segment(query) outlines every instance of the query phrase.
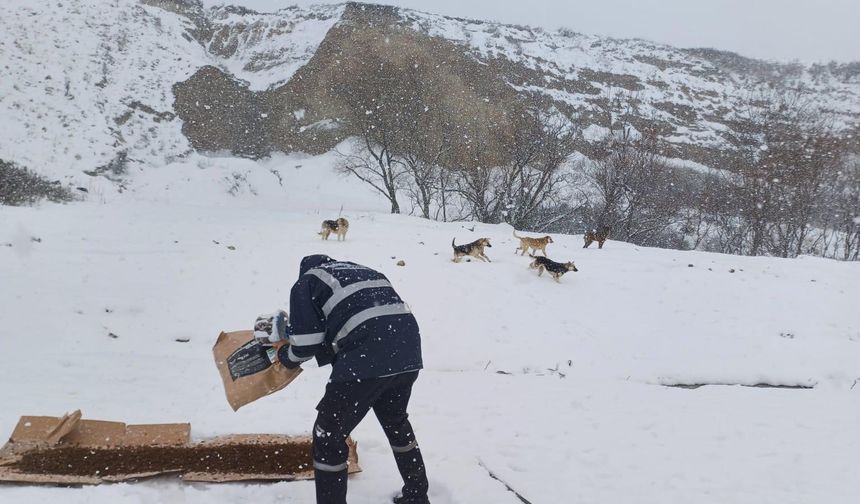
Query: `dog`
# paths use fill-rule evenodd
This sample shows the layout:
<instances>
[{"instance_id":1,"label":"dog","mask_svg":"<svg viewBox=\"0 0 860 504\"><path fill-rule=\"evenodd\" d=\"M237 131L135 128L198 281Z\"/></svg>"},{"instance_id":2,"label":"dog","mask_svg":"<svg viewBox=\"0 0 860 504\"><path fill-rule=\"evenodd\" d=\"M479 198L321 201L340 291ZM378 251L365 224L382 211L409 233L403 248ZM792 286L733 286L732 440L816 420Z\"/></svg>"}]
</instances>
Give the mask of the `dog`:
<instances>
[{"instance_id":1,"label":"dog","mask_svg":"<svg viewBox=\"0 0 860 504\"><path fill-rule=\"evenodd\" d=\"M587 231L584 235L584 241L585 243L583 248L588 248L590 244L596 241L598 244L599 249L602 249L604 242L608 239L609 233L609 229L607 228L602 229L604 230L598 231L594 229Z\"/></svg>"},{"instance_id":2,"label":"dog","mask_svg":"<svg viewBox=\"0 0 860 504\"><path fill-rule=\"evenodd\" d=\"M321 235L323 240L327 240L332 233L336 234L338 241L345 240L345 236L349 228L349 223L346 219L341 217L336 220L323 220L321 227L321 231L317 234Z\"/></svg>"},{"instance_id":3,"label":"dog","mask_svg":"<svg viewBox=\"0 0 860 504\"><path fill-rule=\"evenodd\" d=\"M544 256L535 256L529 253L529 255L533 260L529 267L531 269L538 269L538 276L541 276L544 270L548 271L553 277L556 282L560 283L560 278L569 271L578 272L578 270L573 261L562 263L555 262Z\"/></svg>"},{"instance_id":4,"label":"dog","mask_svg":"<svg viewBox=\"0 0 860 504\"><path fill-rule=\"evenodd\" d=\"M488 238L482 238L467 244L461 245L455 245L455 237L451 243L454 253L454 257L451 261L459 263L463 257L470 256L486 262L491 262L484 252L484 247L492 247Z\"/></svg>"},{"instance_id":5,"label":"dog","mask_svg":"<svg viewBox=\"0 0 860 504\"><path fill-rule=\"evenodd\" d=\"M515 255L518 250L522 250L520 256L524 255L528 252L529 248L533 249L536 254L538 250L542 251L544 256L547 256L546 250L546 246L551 243L554 243L552 238L548 235L540 238L535 238L517 235L514 229L513 236L520 240L520 245L515 250Z\"/></svg>"}]
</instances>

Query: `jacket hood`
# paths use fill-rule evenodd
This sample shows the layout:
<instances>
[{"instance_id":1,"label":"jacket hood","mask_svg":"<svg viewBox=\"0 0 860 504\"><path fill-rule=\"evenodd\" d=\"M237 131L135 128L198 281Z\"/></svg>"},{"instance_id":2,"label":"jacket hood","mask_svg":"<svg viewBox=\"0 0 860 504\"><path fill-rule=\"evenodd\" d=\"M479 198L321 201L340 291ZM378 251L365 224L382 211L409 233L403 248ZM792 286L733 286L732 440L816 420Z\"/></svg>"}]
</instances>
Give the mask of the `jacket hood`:
<instances>
[{"instance_id":1,"label":"jacket hood","mask_svg":"<svg viewBox=\"0 0 860 504\"><path fill-rule=\"evenodd\" d=\"M300 277L306 273L310 270L324 264L331 262L335 262L335 260L327 255L319 254L304 257L300 264Z\"/></svg>"}]
</instances>

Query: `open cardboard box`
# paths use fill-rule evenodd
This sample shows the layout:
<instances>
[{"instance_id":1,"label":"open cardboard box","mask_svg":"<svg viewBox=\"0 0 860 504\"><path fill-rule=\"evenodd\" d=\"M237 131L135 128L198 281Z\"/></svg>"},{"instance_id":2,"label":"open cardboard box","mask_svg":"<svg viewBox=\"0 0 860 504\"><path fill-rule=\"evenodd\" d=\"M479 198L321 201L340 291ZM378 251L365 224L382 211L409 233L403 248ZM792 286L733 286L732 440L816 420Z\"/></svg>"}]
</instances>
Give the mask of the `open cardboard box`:
<instances>
[{"instance_id":1,"label":"open cardboard box","mask_svg":"<svg viewBox=\"0 0 860 504\"><path fill-rule=\"evenodd\" d=\"M121 422L82 419L79 410L61 417L22 416L8 442L0 450L0 481L5 482L84 485L133 480L173 473L184 481L207 482L223 482L257 480L283 481L313 479L311 455L309 449L301 470L268 472L250 471L189 470L182 467L153 467L149 470L140 472L101 474L65 474L61 471L27 471L18 466L27 455L35 453L46 454L69 452L71 448L89 448L93 453L109 450L113 456L125 454L131 457L142 450L164 449L174 454L203 449L226 450L260 450L285 445L310 445L310 436L288 436L273 434L240 434L224 436L193 444L190 438L190 423L129 425ZM349 439L348 472L352 473L360 471L355 442Z\"/></svg>"}]
</instances>

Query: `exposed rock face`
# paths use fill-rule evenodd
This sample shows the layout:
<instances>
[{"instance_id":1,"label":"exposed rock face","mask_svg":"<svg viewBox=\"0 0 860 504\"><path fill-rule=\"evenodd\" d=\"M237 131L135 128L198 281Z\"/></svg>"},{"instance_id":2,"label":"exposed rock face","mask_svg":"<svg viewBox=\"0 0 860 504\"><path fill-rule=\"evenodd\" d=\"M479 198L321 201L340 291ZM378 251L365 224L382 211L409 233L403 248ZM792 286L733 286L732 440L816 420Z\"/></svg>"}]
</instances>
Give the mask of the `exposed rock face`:
<instances>
[{"instance_id":1,"label":"exposed rock face","mask_svg":"<svg viewBox=\"0 0 860 504\"><path fill-rule=\"evenodd\" d=\"M258 156L273 151L301 151L315 153L327 152L350 133L341 119L345 113L344 96L337 90L344 89L355 76L357 67L371 61L383 61L405 68L419 64L429 69L421 79L445 81L449 94L438 98L497 104L503 108L517 100L519 93L500 77L501 64L487 65L471 57L459 46L447 40L406 29L398 24L397 8L377 6L367 9L356 4L349 4L340 22L330 29L310 60L299 69L286 84L255 92L223 71L212 67L204 67L188 80L175 86L175 110L184 123L183 130L195 148L205 150L229 150L242 155Z\"/></svg>"},{"instance_id":2,"label":"exposed rock face","mask_svg":"<svg viewBox=\"0 0 860 504\"><path fill-rule=\"evenodd\" d=\"M260 157L269 153L272 145L271 136L278 133L271 118L271 108L263 98L264 93L256 93L248 89L247 85L214 67L206 65L187 80L174 86L175 101L174 106L176 112L183 122L182 131L196 150L215 151L227 150L239 155L254 157Z\"/></svg>"},{"instance_id":3,"label":"exposed rock face","mask_svg":"<svg viewBox=\"0 0 860 504\"><path fill-rule=\"evenodd\" d=\"M269 78L270 87L261 89L260 83L250 82L244 87L224 72L207 67L177 88L176 112L187 124L183 129L196 148L227 149L242 154L259 155L271 150L325 152L350 133L344 127L343 97L334 92L355 76L356 60L400 61L406 58L434 68L431 78L451 81L451 98L482 101L503 107L530 96L544 99L562 113L598 134L623 122L637 130L657 133L664 141L667 155L713 164L733 145L732 123L752 91L762 83L790 87L805 86L813 90L823 109L835 111L845 123L860 117L860 105L843 99L860 91L860 77L840 66L829 69L767 63L713 50L678 50L642 41L605 39L563 31L551 34L538 29L448 18L386 6L348 3L339 12L309 12L306 16L323 19L339 16L308 60L284 83ZM260 43L278 29L288 39L296 29L296 22L264 20L260 17L297 16L294 11L263 15L232 7L208 12L207 16L221 24L202 42L214 55L235 59L241 44ZM270 52L247 61L242 72L263 72L278 65L279 55ZM225 106L198 111L186 101L225 92ZM244 131L248 128L265 128L251 142Z\"/></svg>"}]
</instances>

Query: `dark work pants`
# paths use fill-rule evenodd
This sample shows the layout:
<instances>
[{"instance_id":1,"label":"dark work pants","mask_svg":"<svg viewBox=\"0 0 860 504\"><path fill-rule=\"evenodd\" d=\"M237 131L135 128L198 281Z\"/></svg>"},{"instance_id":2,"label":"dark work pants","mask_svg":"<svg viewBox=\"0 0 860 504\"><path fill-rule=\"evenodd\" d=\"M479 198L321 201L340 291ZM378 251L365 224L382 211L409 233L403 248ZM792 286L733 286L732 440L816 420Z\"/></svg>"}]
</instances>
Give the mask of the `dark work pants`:
<instances>
[{"instance_id":1,"label":"dark work pants","mask_svg":"<svg viewBox=\"0 0 860 504\"><path fill-rule=\"evenodd\" d=\"M313 433L313 456L315 473L317 504L345 504L347 488L347 465L348 449L345 439L372 408L390 443L400 473L404 482L402 495L419 499L427 497L428 485L423 460L408 418L407 408L413 385L419 372L410 372L388 377L368 379L357 381L329 383L323 398L317 406L318 414Z\"/></svg>"}]
</instances>

